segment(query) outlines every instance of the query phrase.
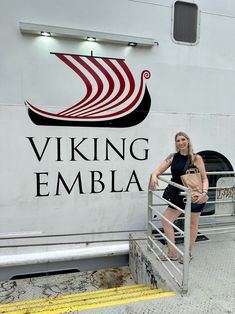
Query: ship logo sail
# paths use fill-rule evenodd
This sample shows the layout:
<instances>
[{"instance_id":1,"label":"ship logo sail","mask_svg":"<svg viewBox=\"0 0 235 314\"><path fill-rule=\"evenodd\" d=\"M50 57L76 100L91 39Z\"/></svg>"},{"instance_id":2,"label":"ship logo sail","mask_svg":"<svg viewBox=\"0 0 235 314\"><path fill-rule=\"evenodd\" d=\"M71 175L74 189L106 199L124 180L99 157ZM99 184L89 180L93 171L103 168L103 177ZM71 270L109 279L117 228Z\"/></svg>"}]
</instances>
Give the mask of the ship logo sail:
<instances>
[{"instance_id":1,"label":"ship logo sail","mask_svg":"<svg viewBox=\"0 0 235 314\"><path fill-rule=\"evenodd\" d=\"M146 118L150 109L151 99L146 85L144 81L150 78L150 72L147 70L142 71L138 85L138 87L131 72L124 59L118 59L102 57L71 55L56 53L52 53L76 73L83 82L85 92L81 100L74 104L57 113L49 112L39 108L28 101L25 101L28 111L29 116L34 123L38 125L71 126L102 127L112 127L116 128L129 127L139 124Z\"/></svg>"}]
</instances>

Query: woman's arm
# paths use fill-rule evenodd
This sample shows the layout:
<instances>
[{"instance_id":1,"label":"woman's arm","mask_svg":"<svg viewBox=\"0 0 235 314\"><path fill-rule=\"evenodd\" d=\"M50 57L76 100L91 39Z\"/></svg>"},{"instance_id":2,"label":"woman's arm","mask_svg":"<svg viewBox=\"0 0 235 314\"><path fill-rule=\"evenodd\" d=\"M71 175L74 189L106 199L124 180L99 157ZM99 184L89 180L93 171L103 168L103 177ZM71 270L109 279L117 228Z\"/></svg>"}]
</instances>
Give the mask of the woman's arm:
<instances>
[{"instance_id":1,"label":"woman's arm","mask_svg":"<svg viewBox=\"0 0 235 314\"><path fill-rule=\"evenodd\" d=\"M173 156L172 154L171 154L152 172L151 177L150 186L152 190L156 190L158 185L158 181L157 177L164 172L169 168L172 162Z\"/></svg>"},{"instance_id":2,"label":"woman's arm","mask_svg":"<svg viewBox=\"0 0 235 314\"><path fill-rule=\"evenodd\" d=\"M205 167L204 162L201 156L200 155L196 155L195 161L195 165L198 169L201 175L202 181L202 193L200 197L198 199L197 203L204 203L206 199L207 201L208 189L209 184L208 180Z\"/></svg>"}]
</instances>

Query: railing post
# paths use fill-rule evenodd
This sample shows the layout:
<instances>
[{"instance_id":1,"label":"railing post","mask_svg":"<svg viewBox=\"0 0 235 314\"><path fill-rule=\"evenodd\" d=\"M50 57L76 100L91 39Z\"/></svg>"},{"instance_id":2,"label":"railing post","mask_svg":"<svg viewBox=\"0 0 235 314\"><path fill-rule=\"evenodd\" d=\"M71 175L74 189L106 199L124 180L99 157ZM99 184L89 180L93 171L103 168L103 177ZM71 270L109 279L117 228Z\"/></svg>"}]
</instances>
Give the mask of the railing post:
<instances>
[{"instance_id":1,"label":"railing post","mask_svg":"<svg viewBox=\"0 0 235 314\"><path fill-rule=\"evenodd\" d=\"M152 221L152 199L153 199L152 195L152 191L150 186L150 182L149 181L148 190L148 206L147 223L147 233L148 237L150 237L152 238L152 227L150 223L148 222L151 221ZM151 240L150 242L149 238L147 240L149 246L151 247L153 246Z\"/></svg>"},{"instance_id":2,"label":"railing post","mask_svg":"<svg viewBox=\"0 0 235 314\"><path fill-rule=\"evenodd\" d=\"M186 198L185 214L184 231L184 255L183 260L184 258L183 269L183 274L182 289L182 293L185 294L188 292L189 269L189 263L190 257L189 257L190 237L190 231L191 211L191 192L192 191L188 190Z\"/></svg>"},{"instance_id":3,"label":"railing post","mask_svg":"<svg viewBox=\"0 0 235 314\"><path fill-rule=\"evenodd\" d=\"M233 205L233 214L235 214L235 179L234 177L233 190L233 199L232 197Z\"/></svg>"}]
</instances>

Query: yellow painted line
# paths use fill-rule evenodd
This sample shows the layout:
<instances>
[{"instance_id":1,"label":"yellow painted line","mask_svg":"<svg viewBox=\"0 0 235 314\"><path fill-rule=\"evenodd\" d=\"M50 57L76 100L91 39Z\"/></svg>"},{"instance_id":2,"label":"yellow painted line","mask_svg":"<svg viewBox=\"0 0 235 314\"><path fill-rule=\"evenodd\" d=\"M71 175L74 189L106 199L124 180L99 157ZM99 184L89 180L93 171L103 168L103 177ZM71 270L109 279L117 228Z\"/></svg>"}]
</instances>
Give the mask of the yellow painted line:
<instances>
[{"instance_id":1,"label":"yellow painted line","mask_svg":"<svg viewBox=\"0 0 235 314\"><path fill-rule=\"evenodd\" d=\"M80 296L80 294L78 294L76 298L68 299L58 299L58 297L55 298L45 299L37 303L29 303L28 301L24 302L20 302L21 304L17 302L9 304L9 306L3 307L2 306L1 311L9 311L29 309L40 308L43 306L53 306L62 304L70 304L74 302L81 302L94 303L101 300L107 299L118 298L127 297L132 294L135 293L136 295L146 293L151 293L152 291L157 292L162 292L162 289L154 289L154 290L147 287L142 287L142 289L128 290L128 291L124 293L120 291L119 292L105 293L102 294L97 296L91 295Z\"/></svg>"},{"instance_id":2,"label":"yellow painted line","mask_svg":"<svg viewBox=\"0 0 235 314\"><path fill-rule=\"evenodd\" d=\"M145 296L134 298L127 299L115 301L113 302L106 302L98 304L91 305L85 306L80 306L78 307L74 306L67 309L67 312L78 311L86 310L91 309L105 307L124 304L135 302L143 300L149 300L151 299L165 297L169 296L173 296L176 294L173 292L167 292L165 293L161 293ZM43 314L48 314L52 313L53 314L57 314L64 313L64 308L62 312L60 309L55 309L57 310L47 311L43 311Z\"/></svg>"},{"instance_id":3,"label":"yellow painted line","mask_svg":"<svg viewBox=\"0 0 235 314\"><path fill-rule=\"evenodd\" d=\"M75 294L65 295L38 299L21 301L10 303L4 304L0 304L0 309L8 307L11 307L15 305L34 304L44 302L50 302L54 300L62 300L77 298L82 298L88 296L95 295L93 296L100 295L109 294L109 292L113 292L115 293L124 291L141 290L139 289L147 290L152 288L146 286L143 284L137 284L135 285L126 286L111 288L98 290L81 293Z\"/></svg>"},{"instance_id":4,"label":"yellow painted line","mask_svg":"<svg viewBox=\"0 0 235 314\"><path fill-rule=\"evenodd\" d=\"M0 310L8 310L8 311L16 309L18 310L26 308L36 307L37 306L39 307L44 306L48 304L49 305L57 303L65 303L77 301L81 300L96 299L102 297L128 294L132 292L138 292L151 291L152 289L146 286L142 285L141 286L137 285L135 286L127 286L125 287L130 287L132 288L121 289L117 289L113 288L104 290L98 290L89 292L70 295L63 296L59 296L47 298L43 298L34 300L27 300L19 302L15 302L6 304L2 304L0 307ZM156 289L153 291L158 292L162 292L162 289Z\"/></svg>"},{"instance_id":5,"label":"yellow painted line","mask_svg":"<svg viewBox=\"0 0 235 314\"><path fill-rule=\"evenodd\" d=\"M166 292L164 293L160 293L149 295L138 297L120 300L118 300L111 302L102 302L104 303L85 305L79 306L79 304L74 304L71 306L56 308L52 308L48 310L46 309L42 309L36 312L27 311L22 311L10 312L13 314L29 314L33 313L37 314L41 313L46 314L58 314L68 312L79 311L98 308L112 306L130 303L140 301L153 299L158 298L166 297L175 295L175 292Z\"/></svg>"},{"instance_id":6,"label":"yellow painted line","mask_svg":"<svg viewBox=\"0 0 235 314\"><path fill-rule=\"evenodd\" d=\"M113 302L133 299L133 297L136 299L146 297L152 295L163 294L156 291L156 289L151 289L151 290L135 292L126 294L115 295L111 296L104 296L97 298L88 300L90 299L75 300L71 302L67 302L60 304L55 300L52 300L50 304L43 303L37 305L39 306L23 307L22 306L18 307L16 306L11 308L9 312L8 308L7 311L3 310L2 313L15 313L19 314L28 313L43 313L48 312L60 311L61 313L70 311L70 308L79 307L99 306L99 304L108 303L113 303Z\"/></svg>"},{"instance_id":7,"label":"yellow painted line","mask_svg":"<svg viewBox=\"0 0 235 314\"><path fill-rule=\"evenodd\" d=\"M3 304L0 310L3 311L3 310L12 311L16 309L18 310L34 308L49 305L49 306L62 303L62 304L71 303L77 301L94 300L98 300L105 297L120 296L126 295L127 296L131 293L135 292L136 293L150 292L154 289L152 289L146 286L143 287L138 287L135 289L127 289L120 291L110 291L112 292L107 291L108 289L99 294L87 293L85 293L75 294L70 297L68 295L67 298L62 298L63 296L59 297L61 296L51 298L47 298L35 300L28 300L20 302L16 302L7 304ZM158 292L162 292L162 289L156 289L153 291Z\"/></svg>"}]
</instances>

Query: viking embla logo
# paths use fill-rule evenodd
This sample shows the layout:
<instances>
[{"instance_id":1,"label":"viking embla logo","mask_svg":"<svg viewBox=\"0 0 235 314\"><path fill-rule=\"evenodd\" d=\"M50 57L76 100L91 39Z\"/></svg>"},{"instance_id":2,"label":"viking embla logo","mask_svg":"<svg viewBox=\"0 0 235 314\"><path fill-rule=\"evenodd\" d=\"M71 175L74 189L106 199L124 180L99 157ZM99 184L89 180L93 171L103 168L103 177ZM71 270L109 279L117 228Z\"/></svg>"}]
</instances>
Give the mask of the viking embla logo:
<instances>
[{"instance_id":1,"label":"viking embla logo","mask_svg":"<svg viewBox=\"0 0 235 314\"><path fill-rule=\"evenodd\" d=\"M67 54L55 53L51 53L62 61L78 75L85 85L85 96L75 104L58 113L54 113L43 110L32 104L28 101L25 101L28 111L29 116L34 123L38 125L64 126L109 127L117 128L130 127L141 123L146 117L150 109L151 99L147 87L143 81L150 78L150 73L147 69L141 72L140 82L137 87L135 80L129 68L126 64L124 59Z\"/></svg>"}]
</instances>

